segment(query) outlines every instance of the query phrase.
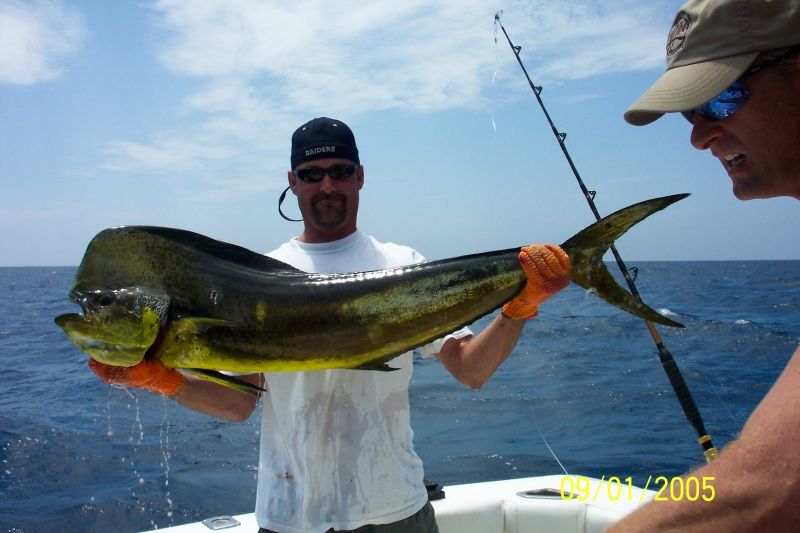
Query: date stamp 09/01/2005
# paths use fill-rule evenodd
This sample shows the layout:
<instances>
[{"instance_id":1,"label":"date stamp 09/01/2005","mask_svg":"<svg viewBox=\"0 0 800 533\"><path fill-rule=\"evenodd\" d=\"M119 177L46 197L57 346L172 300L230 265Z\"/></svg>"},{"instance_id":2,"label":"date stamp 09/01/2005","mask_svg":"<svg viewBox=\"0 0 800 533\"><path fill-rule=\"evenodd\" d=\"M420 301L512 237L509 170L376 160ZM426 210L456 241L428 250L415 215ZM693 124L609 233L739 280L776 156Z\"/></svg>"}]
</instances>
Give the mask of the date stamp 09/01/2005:
<instances>
[{"instance_id":1,"label":"date stamp 09/01/2005","mask_svg":"<svg viewBox=\"0 0 800 533\"><path fill-rule=\"evenodd\" d=\"M583 502L595 502L600 498L612 501L645 501L648 497L647 489L652 489L657 493L651 498L655 501L702 501L709 502L713 501L716 495L713 476L691 476L683 477L649 476L643 489L633 485L633 480L631 476L621 478L617 476L604 476L597 481L583 476L563 476L559 488L562 500L577 500Z\"/></svg>"}]
</instances>

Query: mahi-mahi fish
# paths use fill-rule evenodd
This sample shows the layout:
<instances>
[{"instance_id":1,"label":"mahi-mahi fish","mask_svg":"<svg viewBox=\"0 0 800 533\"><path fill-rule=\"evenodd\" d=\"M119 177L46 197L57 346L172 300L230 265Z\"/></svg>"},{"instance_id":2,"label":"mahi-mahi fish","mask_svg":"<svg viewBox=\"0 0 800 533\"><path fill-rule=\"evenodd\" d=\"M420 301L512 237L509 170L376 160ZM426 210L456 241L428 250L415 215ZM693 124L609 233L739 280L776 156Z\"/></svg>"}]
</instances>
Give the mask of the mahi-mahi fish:
<instances>
[{"instance_id":1,"label":"mahi-mahi fish","mask_svg":"<svg viewBox=\"0 0 800 533\"><path fill-rule=\"evenodd\" d=\"M387 361L402 353L440 338L502 306L524 288L527 279L518 259L520 247L376 271L339 274L306 273L264 255L185 230L144 226L124 226L102 230L89 244L68 297L82 307L82 314L63 314L54 319L76 345L99 362L117 366L132 366L151 356L167 366L193 372L215 380L224 379L217 371L245 372L298 371L339 368L390 370ZM652 310L617 284L602 261L603 254L619 236L644 218L689 195L683 194L652 199L626 207L585 228L561 245L571 260L570 279L613 305L646 320L672 326L682 326Z\"/></svg>"}]
</instances>

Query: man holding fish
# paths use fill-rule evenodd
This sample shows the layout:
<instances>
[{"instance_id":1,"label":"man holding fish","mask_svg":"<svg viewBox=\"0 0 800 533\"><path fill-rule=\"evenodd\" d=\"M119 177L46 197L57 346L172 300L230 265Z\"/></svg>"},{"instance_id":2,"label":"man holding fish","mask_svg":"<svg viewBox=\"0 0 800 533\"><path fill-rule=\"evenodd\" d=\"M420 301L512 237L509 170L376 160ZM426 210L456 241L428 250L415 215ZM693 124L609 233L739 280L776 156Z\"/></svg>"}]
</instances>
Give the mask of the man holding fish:
<instances>
[{"instance_id":1,"label":"man holding fish","mask_svg":"<svg viewBox=\"0 0 800 533\"><path fill-rule=\"evenodd\" d=\"M800 200L800 0L691 0L680 8L669 34L667 46L667 72L624 114L627 121L635 125L646 125L666 113L679 112L692 124L690 142L696 149L707 150L718 159L731 179L734 195L741 200L786 196ZM691 473L692 477L713 478L715 496L712 501L653 501L612 528L613 532L664 531L686 532L729 531L797 531L800 527L800 462L798 455L800 428L800 349L796 351L777 380L752 414L737 439L715 461ZM797 240L797 229L787 228L787 238Z\"/></svg>"},{"instance_id":2,"label":"man holding fish","mask_svg":"<svg viewBox=\"0 0 800 533\"><path fill-rule=\"evenodd\" d=\"M312 372L271 372L247 374L238 378L264 388L256 516L262 532L299 533L322 533L327 531L438 532L423 480L423 466L413 447L409 413L408 388L412 370L412 352L407 352L386 363L393 371L323 369ZM345 123L322 116L299 127L292 137L291 169L288 173L289 188L296 195L304 224L303 233L267 255L306 272L331 273L360 272L397 268L425 261L413 248L380 242L357 229L359 193L366 180L354 136ZM520 293L504 305L501 313L477 336L465 327L420 348L423 358L435 355L457 380L473 388L480 388L512 351L527 319L536 316L539 305L570 282L570 260L560 247L553 245L523 246L518 257L528 280ZM154 358L148 358L133 367L109 366L92 359L89 366L108 383L144 388L167 396L192 409L229 420L245 420L255 409L258 397L166 367Z\"/></svg>"}]
</instances>

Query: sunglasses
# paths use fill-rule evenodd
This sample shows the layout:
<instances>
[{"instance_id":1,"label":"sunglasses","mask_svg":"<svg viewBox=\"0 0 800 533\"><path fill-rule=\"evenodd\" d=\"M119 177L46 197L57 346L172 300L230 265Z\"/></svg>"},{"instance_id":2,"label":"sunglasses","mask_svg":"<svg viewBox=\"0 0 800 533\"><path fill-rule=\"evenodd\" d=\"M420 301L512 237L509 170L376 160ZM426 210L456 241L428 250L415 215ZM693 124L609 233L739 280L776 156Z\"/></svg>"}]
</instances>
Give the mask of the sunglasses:
<instances>
[{"instance_id":1,"label":"sunglasses","mask_svg":"<svg viewBox=\"0 0 800 533\"><path fill-rule=\"evenodd\" d=\"M738 80L736 80L726 89L709 101L699 106L693 110L682 112L682 115L691 123L693 123L694 115L697 114L710 121L721 120L730 116L740 109L748 99L751 91Z\"/></svg>"},{"instance_id":2,"label":"sunglasses","mask_svg":"<svg viewBox=\"0 0 800 533\"><path fill-rule=\"evenodd\" d=\"M747 70L735 81L731 85L709 101L691 110L680 113L692 124L696 113L709 121L721 120L732 115L743 107L750 95L750 90L743 84L741 80L764 69L781 63L791 56L798 53L799 49L792 49L770 60L764 62Z\"/></svg>"},{"instance_id":3,"label":"sunglasses","mask_svg":"<svg viewBox=\"0 0 800 533\"><path fill-rule=\"evenodd\" d=\"M337 164L327 168L315 167L309 167L301 169L293 170L293 173L297 178L306 183L316 183L321 181L326 174L330 176L332 180L339 181L346 180L354 174L356 169L356 165L350 164Z\"/></svg>"}]
</instances>

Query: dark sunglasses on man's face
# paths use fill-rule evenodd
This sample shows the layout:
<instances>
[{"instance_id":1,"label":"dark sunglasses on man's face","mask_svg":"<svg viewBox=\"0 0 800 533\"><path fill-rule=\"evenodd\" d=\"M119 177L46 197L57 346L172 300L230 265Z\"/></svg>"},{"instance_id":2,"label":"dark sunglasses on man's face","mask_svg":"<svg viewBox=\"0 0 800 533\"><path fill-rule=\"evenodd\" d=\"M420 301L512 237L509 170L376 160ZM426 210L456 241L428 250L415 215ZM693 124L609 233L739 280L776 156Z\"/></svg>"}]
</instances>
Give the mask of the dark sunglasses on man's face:
<instances>
[{"instance_id":1,"label":"dark sunglasses on man's face","mask_svg":"<svg viewBox=\"0 0 800 533\"><path fill-rule=\"evenodd\" d=\"M318 167L309 167L292 171L296 177L306 183L316 183L322 180L326 174L330 176L332 180L338 181L342 181L347 179L353 175L356 169L356 165L350 164L337 164L326 168Z\"/></svg>"},{"instance_id":2,"label":"dark sunglasses on man's face","mask_svg":"<svg viewBox=\"0 0 800 533\"><path fill-rule=\"evenodd\" d=\"M695 113L710 121L721 120L730 116L742 108L750 95L750 90L740 81L745 78L768 67L781 63L791 56L797 54L799 49L793 49L772 59L750 68L746 71L726 89L709 101L692 110L680 113L692 124Z\"/></svg>"}]
</instances>

